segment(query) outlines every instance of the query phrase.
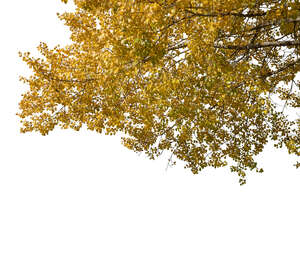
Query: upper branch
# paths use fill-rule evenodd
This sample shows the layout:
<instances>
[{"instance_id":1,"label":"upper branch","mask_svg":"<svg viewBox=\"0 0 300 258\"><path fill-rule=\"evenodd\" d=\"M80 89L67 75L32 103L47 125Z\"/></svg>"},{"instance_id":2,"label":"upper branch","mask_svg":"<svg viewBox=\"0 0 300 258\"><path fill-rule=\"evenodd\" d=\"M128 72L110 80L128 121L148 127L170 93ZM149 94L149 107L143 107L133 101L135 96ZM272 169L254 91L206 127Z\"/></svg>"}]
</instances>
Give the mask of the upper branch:
<instances>
[{"instance_id":1,"label":"upper branch","mask_svg":"<svg viewBox=\"0 0 300 258\"><path fill-rule=\"evenodd\" d=\"M239 12L239 13L232 12L208 13L201 13L190 11L192 10L185 9L185 11L189 13L195 15L193 16L206 17L216 17L232 16L249 18L254 17L265 16L266 14L266 12L251 13L252 12L246 13Z\"/></svg>"},{"instance_id":2,"label":"upper branch","mask_svg":"<svg viewBox=\"0 0 300 258\"><path fill-rule=\"evenodd\" d=\"M239 50L243 50L256 49L268 47L274 47L293 46L298 46L300 45L300 41L281 41L277 42L265 42L257 44L239 45L225 45L215 44L214 47L217 48L228 49Z\"/></svg>"}]
</instances>

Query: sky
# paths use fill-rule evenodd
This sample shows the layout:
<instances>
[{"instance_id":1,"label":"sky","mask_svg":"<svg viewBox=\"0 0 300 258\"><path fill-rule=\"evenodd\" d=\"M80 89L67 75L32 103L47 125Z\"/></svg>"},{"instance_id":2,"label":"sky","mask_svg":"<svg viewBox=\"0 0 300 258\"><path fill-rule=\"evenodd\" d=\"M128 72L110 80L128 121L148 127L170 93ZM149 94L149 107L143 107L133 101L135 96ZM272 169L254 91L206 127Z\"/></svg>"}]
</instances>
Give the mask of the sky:
<instances>
[{"instance_id":1,"label":"sky","mask_svg":"<svg viewBox=\"0 0 300 258\"><path fill-rule=\"evenodd\" d=\"M166 169L168 156L164 156L154 161L130 151L121 145L119 136L107 136L84 130L78 131L56 129L47 136L42 136L36 133L20 134L20 125L16 114L21 96L28 88L17 80L20 75L30 75L30 71L18 56L18 51L29 51L36 54L36 47L40 41L47 42L51 48L58 44L64 45L69 42L69 31L57 17L56 13L72 9L72 4L64 5L58 0L28 0L26 1L6 1L2 2L1 27L1 91L0 98L1 111L0 186L0 258L7 258L97 258L117 258L121 257L138 258L175 258L179 257L194 258L241 257L245 258L276 257L300 258L299 242L300 236L300 170L293 166L296 160L295 156L290 156L285 149L276 149L269 144L257 159L266 171L262 174L249 173L246 185L240 186L236 175L230 172L229 168L213 169L208 168L195 176L179 162L177 166Z\"/></svg>"}]
</instances>

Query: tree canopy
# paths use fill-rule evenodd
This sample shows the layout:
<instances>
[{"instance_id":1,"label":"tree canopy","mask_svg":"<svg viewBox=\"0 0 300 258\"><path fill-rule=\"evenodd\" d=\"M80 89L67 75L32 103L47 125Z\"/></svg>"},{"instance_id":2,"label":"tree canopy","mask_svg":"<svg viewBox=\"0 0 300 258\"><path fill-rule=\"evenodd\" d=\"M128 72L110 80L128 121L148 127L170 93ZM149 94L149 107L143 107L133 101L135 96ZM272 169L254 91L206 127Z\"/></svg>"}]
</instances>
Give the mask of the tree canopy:
<instances>
[{"instance_id":1,"label":"tree canopy","mask_svg":"<svg viewBox=\"0 0 300 258\"><path fill-rule=\"evenodd\" d=\"M300 106L299 81L296 76L300 69L300 0L133 0L119 1L97 0L75 0L76 11L57 15L70 29L72 43L63 47L57 46L51 49L43 42L37 47L42 57L34 57L28 52L19 54L33 71L29 78L20 77L31 88L23 94L19 104L22 132L37 131L44 135L58 126L78 130L85 124L88 129L109 134L123 133L122 142L125 146L137 152L143 152L153 160L164 151L170 152L170 161L173 165L173 158L182 160L194 174L207 167L222 167L231 162L230 169L238 174L241 184L245 183L247 169L263 172L254 159L269 141L273 141L275 147L286 147L289 153L300 156L300 121L297 110Z\"/></svg>"}]
</instances>

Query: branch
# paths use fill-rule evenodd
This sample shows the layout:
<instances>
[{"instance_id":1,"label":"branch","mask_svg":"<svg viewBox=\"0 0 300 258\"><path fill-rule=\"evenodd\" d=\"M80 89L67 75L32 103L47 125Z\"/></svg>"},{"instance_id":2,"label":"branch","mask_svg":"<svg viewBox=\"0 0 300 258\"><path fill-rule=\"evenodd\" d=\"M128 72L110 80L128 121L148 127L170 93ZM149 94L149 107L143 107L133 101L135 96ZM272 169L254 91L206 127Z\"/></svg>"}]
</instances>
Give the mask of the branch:
<instances>
[{"instance_id":1,"label":"branch","mask_svg":"<svg viewBox=\"0 0 300 258\"><path fill-rule=\"evenodd\" d=\"M265 16L266 14L266 12L254 13L244 13L246 14L240 13L229 12L221 13L198 13L185 9L185 11L189 13L195 15L193 16L206 17L221 17L228 16L245 17L252 17ZM191 8L190 6L189 8Z\"/></svg>"},{"instance_id":2,"label":"branch","mask_svg":"<svg viewBox=\"0 0 300 258\"><path fill-rule=\"evenodd\" d=\"M288 23L293 23L293 22L295 23L300 22L300 17L296 17L298 18L292 19L291 18L287 19L277 20L264 23L259 24L255 27L251 28L250 31L257 30L261 29L268 26L278 25L285 22Z\"/></svg>"},{"instance_id":3,"label":"branch","mask_svg":"<svg viewBox=\"0 0 300 258\"><path fill-rule=\"evenodd\" d=\"M266 78L270 76L274 75L283 71L299 63L300 63L300 59L299 59L295 60L295 61L284 66L280 68L275 71L272 71L263 75L262 78Z\"/></svg>"},{"instance_id":4,"label":"branch","mask_svg":"<svg viewBox=\"0 0 300 258\"><path fill-rule=\"evenodd\" d=\"M221 46L223 45L214 44L214 47L217 48L225 49L242 50L257 49L261 48L270 47L274 47L293 46L298 46L300 45L300 41L282 41L278 42L265 42L258 44L250 44L242 46L243 45L227 45Z\"/></svg>"},{"instance_id":5,"label":"branch","mask_svg":"<svg viewBox=\"0 0 300 258\"><path fill-rule=\"evenodd\" d=\"M183 43L173 46L170 47L166 50L168 51L175 50L183 48L186 48L187 46L187 44Z\"/></svg>"}]
</instances>

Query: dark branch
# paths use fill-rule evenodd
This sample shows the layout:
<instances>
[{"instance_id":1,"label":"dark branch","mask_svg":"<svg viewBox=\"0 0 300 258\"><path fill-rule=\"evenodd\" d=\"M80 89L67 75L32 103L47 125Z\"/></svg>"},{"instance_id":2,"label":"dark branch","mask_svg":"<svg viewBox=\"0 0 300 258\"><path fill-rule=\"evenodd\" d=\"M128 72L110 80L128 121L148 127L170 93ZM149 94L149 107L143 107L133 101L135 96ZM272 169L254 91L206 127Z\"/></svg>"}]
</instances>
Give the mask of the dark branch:
<instances>
[{"instance_id":1,"label":"dark branch","mask_svg":"<svg viewBox=\"0 0 300 258\"><path fill-rule=\"evenodd\" d=\"M225 49L242 50L256 49L270 47L274 47L293 46L298 46L300 45L300 41L281 41L279 42L264 42L259 44L255 44L241 45L223 45L215 44L214 47L217 48Z\"/></svg>"},{"instance_id":2,"label":"dark branch","mask_svg":"<svg viewBox=\"0 0 300 258\"><path fill-rule=\"evenodd\" d=\"M295 60L295 61L285 65L286 66L284 66L280 68L275 71L272 71L263 75L262 78L266 78L268 77L279 73L299 63L300 63L300 59L299 59Z\"/></svg>"},{"instance_id":3,"label":"dark branch","mask_svg":"<svg viewBox=\"0 0 300 258\"><path fill-rule=\"evenodd\" d=\"M266 12L252 13L236 13L232 12L218 13L200 13L194 12L190 10L186 9L185 11L189 13L195 15L193 16L206 17L222 17L227 16L244 17L248 17L248 18L261 16L265 16L266 14Z\"/></svg>"},{"instance_id":4,"label":"dark branch","mask_svg":"<svg viewBox=\"0 0 300 258\"><path fill-rule=\"evenodd\" d=\"M270 26L278 25L282 23L295 23L300 22L300 17L298 17L294 19L288 18L290 19L284 19L272 21L264 23L259 24L256 26L250 29L252 30L249 31L257 30L261 29L265 27Z\"/></svg>"}]
</instances>

